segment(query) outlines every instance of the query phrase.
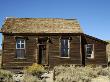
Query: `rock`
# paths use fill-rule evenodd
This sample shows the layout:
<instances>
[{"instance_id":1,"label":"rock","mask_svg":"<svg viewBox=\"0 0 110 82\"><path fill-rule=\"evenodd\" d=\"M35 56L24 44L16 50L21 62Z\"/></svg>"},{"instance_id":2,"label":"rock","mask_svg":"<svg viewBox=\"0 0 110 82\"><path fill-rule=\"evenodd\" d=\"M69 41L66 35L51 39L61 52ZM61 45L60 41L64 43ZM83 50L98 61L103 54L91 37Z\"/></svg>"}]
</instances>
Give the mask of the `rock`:
<instances>
[{"instance_id":1,"label":"rock","mask_svg":"<svg viewBox=\"0 0 110 82\"><path fill-rule=\"evenodd\" d=\"M24 75L25 74L17 74L13 75L13 80L17 82L19 82L23 81Z\"/></svg>"}]
</instances>

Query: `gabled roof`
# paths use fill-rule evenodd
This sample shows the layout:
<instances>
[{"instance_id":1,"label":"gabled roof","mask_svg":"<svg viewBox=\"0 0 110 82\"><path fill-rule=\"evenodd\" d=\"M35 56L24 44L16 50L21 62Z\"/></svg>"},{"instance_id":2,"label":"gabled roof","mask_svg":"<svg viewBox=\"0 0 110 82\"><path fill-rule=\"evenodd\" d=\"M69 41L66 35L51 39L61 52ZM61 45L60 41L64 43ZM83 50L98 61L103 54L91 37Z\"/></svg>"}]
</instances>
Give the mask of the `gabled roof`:
<instances>
[{"instance_id":1,"label":"gabled roof","mask_svg":"<svg viewBox=\"0 0 110 82\"><path fill-rule=\"evenodd\" d=\"M81 28L77 20L75 19L69 19L53 18L7 18L5 21L3 26L2 27L1 32L6 33L83 33Z\"/></svg>"}]
</instances>

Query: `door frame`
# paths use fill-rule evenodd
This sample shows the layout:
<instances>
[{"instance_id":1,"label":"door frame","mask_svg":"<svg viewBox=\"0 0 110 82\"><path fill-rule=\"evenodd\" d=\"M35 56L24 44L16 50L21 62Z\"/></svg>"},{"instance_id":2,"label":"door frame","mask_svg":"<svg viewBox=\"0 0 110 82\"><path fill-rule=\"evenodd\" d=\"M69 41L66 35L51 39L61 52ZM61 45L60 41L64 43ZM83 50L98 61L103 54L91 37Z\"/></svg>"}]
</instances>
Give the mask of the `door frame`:
<instances>
[{"instance_id":1,"label":"door frame","mask_svg":"<svg viewBox=\"0 0 110 82\"><path fill-rule=\"evenodd\" d=\"M37 46L37 54L38 54L37 58L38 56L37 60L38 58L37 62L39 65L39 57L40 59L39 54L39 46L41 45L45 45L46 46L46 50L45 55L46 53L45 59L46 57L45 62L46 60L45 64L40 63L40 64L45 65L49 65L49 57L48 52L49 48L48 39L45 44L42 44L38 43Z\"/></svg>"}]
</instances>

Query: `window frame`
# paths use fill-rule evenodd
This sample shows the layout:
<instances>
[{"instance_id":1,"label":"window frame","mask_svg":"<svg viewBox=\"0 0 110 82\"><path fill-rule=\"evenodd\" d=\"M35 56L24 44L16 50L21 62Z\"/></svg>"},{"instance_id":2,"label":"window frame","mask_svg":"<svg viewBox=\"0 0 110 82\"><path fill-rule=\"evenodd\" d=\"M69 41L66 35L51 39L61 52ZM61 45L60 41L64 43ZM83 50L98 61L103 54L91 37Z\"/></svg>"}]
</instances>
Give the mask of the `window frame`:
<instances>
[{"instance_id":1,"label":"window frame","mask_svg":"<svg viewBox=\"0 0 110 82\"><path fill-rule=\"evenodd\" d=\"M89 59L94 59L94 44L88 43L90 44L85 44L85 57ZM90 57L87 57L88 53L87 52L87 45L92 45L93 50L92 48L92 54L90 54L89 53Z\"/></svg>"},{"instance_id":2,"label":"window frame","mask_svg":"<svg viewBox=\"0 0 110 82\"><path fill-rule=\"evenodd\" d=\"M70 58L70 39L69 38L61 37L60 36L59 43L60 43L59 46L60 54L60 58ZM63 39L67 39L68 41L68 55L67 53L68 56L67 57L63 57L61 51L61 40Z\"/></svg>"},{"instance_id":3,"label":"window frame","mask_svg":"<svg viewBox=\"0 0 110 82\"><path fill-rule=\"evenodd\" d=\"M26 49L26 39L24 38L16 38L16 58L19 59L25 59ZM24 53L22 57L21 54L20 55L21 57L18 57L17 54L17 50L24 50ZM19 44L20 46L20 48L18 48L17 44L18 46L17 40L20 40ZM21 47L22 43L24 46L22 49ZM23 44L21 41L21 40L23 40Z\"/></svg>"}]
</instances>

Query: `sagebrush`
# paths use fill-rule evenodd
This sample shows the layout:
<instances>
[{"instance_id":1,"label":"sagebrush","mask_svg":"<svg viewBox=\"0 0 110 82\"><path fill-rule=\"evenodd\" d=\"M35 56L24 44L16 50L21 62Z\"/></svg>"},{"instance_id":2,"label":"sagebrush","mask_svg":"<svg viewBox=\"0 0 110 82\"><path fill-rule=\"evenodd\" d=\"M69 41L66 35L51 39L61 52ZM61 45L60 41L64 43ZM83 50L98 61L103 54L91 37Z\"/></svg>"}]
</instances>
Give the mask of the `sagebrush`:
<instances>
[{"instance_id":1,"label":"sagebrush","mask_svg":"<svg viewBox=\"0 0 110 82\"><path fill-rule=\"evenodd\" d=\"M108 69L110 68L104 68L100 66L94 67L89 65L89 66L82 67L78 67L77 65L77 67L73 65L68 66L64 67L66 66L57 66L54 68L55 82L91 82L91 79L96 78L100 76L105 76L110 77L110 71Z\"/></svg>"},{"instance_id":2,"label":"sagebrush","mask_svg":"<svg viewBox=\"0 0 110 82\"><path fill-rule=\"evenodd\" d=\"M34 63L32 66L27 66L29 67L24 68L24 72L30 74L34 76L38 76L43 73L47 71L45 69L42 65Z\"/></svg>"}]
</instances>

